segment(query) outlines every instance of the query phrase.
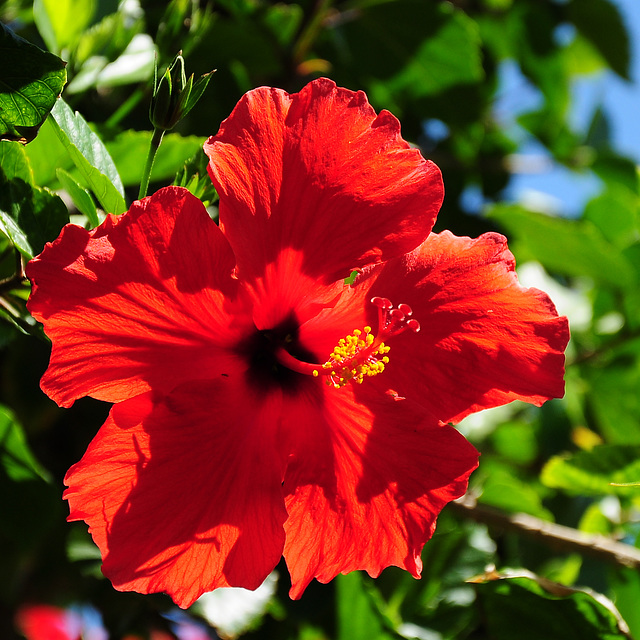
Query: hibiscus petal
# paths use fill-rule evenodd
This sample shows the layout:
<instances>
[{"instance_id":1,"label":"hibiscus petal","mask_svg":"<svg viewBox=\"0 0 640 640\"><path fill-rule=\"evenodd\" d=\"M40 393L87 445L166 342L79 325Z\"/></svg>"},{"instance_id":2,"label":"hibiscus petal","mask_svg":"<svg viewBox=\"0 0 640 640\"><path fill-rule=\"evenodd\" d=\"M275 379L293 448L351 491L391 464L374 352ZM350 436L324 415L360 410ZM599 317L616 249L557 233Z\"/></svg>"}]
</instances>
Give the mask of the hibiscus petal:
<instances>
[{"instance_id":1,"label":"hibiscus petal","mask_svg":"<svg viewBox=\"0 0 640 640\"><path fill-rule=\"evenodd\" d=\"M213 378L238 365L224 347L234 341L228 317L230 304L224 297L234 297L237 282L230 277L235 261L229 246L216 224L210 219L201 202L184 189L169 187L142 201L134 203L129 212L119 217L109 216L101 226L91 231L68 224L58 239L27 265L27 274L34 286L28 306L34 317L42 322L52 342L51 363L41 382L43 391L62 406L70 406L76 398L88 395L114 403L151 389L167 390L184 380L206 374ZM239 318L233 330L241 331Z\"/></svg>"},{"instance_id":2,"label":"hibiscus petal","mask_svg":"<svg viewBox=\"0 0 640 640\"><path fill-rule=\"evenodd\" d=\"M364 93L337 88L334 82L324 78L312 82L295 95L278 89L263 87L247 93L240 101L229 118L222 123L219 133L208 140L204 147L210 159L209 171L220 197L220 223L237 257L240 277L249 280L261 276L268 264L275 262L279 253L287 248L303 252L305 274L326 283L347 277L351 269L382 261L412 249L426 238L432 227L443 197L443 188L439 170L434 164L424 159L401 138L399 121L386 110L376 116Z\"/></svg>"},{"instance_id":3,"label":"hibiscus petal","mask_svg":"<svg viewBox=\"0 0 640 640\"><path fill-rule=\"evenodd\" d=\"M286 538L284 553L292 579L291 598L298 598L313 577L325 584L338 574L363 569L375 578L386 566L400 566L418 578L422 568L420 554L425 543L432 535L438 514L446 503L462 495L466 489L469 475L477 465L477 451L453 427L425 425L414 405L384 393L383 388L368 380L356 390L351 384L339 389L327 389L323 403L309 401L307 406L300 405L294 449L285 476L286 505L289 516L285 524Z\"/></svg>"},{"instance_id":4,"label":"hibiscus petal","mask_svg":"<svg viewBox=\"0 0 640 640\"><path fill-rule=\"evenodd\" d=\"M569 336L567 319L558 316L555 307L544 292L519 286L514 269L514 256L508 251L505 237L495 233L487 233L476 239L455 236L448 231L432 236L413 252L380 268L370 294L388 298L396 305L406 302L413 310L413 315L422 325L418 335L408 331L390 339L390 362L383 375L400 394L420 402L434 419L455 423L471 413L518 399L538 405L564 394L564 352Z\"/></svg>"},{"instance_id":5,"label":"hibiscus petal","mask_svg":"<svg viewBox=\"0 0 640 640\"><path fill-rule=\"evenodd\" d=\"M243 382L230 378L214 384L201 383L180 387L162 401L153 402L150 393L116 405L80 462L72 467L64 480L68 487L65 496L70 505L70 520L85 520L104 558L103 572L118 590L144 593L167 592L180 607L187 607L204 592L218 587L237 586L256 589L281 559L284 540L283 523L286 517L281 489L284 462L276 445L276 428L281 399L276 393L256 400Z\"/></svg>"}]
</instances>

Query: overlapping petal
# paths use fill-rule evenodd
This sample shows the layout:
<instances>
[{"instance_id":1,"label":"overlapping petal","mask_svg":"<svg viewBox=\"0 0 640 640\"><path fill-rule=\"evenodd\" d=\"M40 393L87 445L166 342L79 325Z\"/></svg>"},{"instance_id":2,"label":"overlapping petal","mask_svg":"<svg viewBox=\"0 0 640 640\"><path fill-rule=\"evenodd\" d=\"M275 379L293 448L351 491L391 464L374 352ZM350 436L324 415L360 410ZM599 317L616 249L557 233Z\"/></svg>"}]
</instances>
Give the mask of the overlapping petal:
<instances>
[{"instance_id":1,"label":"overlapping petal","mask_svg":"<svg viewBox=\"0 0 640 640\"><path fill-rule=\"evenodd\" d=\"M537 289L526 289L519 284L514 269L514 261L503 236L491 232L472 240L445 232L430 236L421 246L407 255L386 264L372 276L375 281L369 293L388 298L395 304L405 303L410 305L421 325L420 334L405 332L391 340L390 362L383 375L400 394L420 401L429 417L446 422L456 422L471 413L520 399L540 406L547 399L563 396L564 351L569 337L567 319L559 316L547 295Z\"/></svg>"},{"instance_id":2,"label":"overlapping petal","mask_svg":"<svg viewBox=\"0 0 640 640\"><path fill-rule=\"evenodd\" d=\"M373 381L369 381L360 388L348 385L340 389L327 389L321 400L310 396L290 412L289 419L295 421L297 426L284 484L288 517L285 524L286 538L284 554L292 579L291 597L298 598L313 578L326 583L338 574L363 569L375 577L387 566L400 566L418 578L422 568L420 556L423 545L432 535L438 514L445 504L465 493L469 474L477 465L477 452L456 430L448 426L430 426L424 423L422 411L413 403L396 399Z\"/></svg>"},{"instance_id":3,"label":"overlapping petal","mask_svg":"<svg viewBox=\"0 0 640 640\"><path fill-rule=\"evenodd\" d=\"M347 277L351 269L382 261L410 250L417 246L430 232L443 197L443 189L439 169L401 139L398 120L385 110L376 115L363 93L339 88L332 81L323 78L310 83L298 93L290 94L278 89L263 87L246 93L217 133L206 142L205 150L210 159L209 171L220 196L220 223L237 257L240 278L248 280L261 276L284 248L302 252L304 273L325 283Z\"/></svg>"},{"instance_id":4,"label":"overlapping petal","mask_svg":"<svg viewBox=\"0 0 640 640\"><path fill-rule=\"evenodd\" d=\"M233 327L229 319L234 310L237 282L230 277L235 261L229 246L216 224L210 219L201 202L184 189L169 187L134 205L128 213L118 218L109 216L101 226L91 231L68 224L58 239L27 265L27 274L34 286L28 307L34 317L42 322L53 346L50 365L41 382L43 390L61 406L70 406L75 399L87 395L115 403L151 389L168 390L183 380L207 374L213 376L239 365L227 348L245 329L242 314L237 314Z\"/></svg>"},{"instance_id":5,"label":"overlapping petal","mask_svg":"<svg viewBox=\"0 0 640 640\"><path fill-rule=\"evenodd\" d=\"M170 396L154 401L151 393L117 404L80 462L72 467L65 478L71 520L85 520L104 558L103 571L117 589L146 593L167 592L179 606L187 607L203 592L226 586L258 587L281 558L284 541L283 523L286 517L282 493L284 462L282 450L278 446L278 416L283 412L279 393L257 398L240 377L229 376L212 383L198 383L177 388Z\"/></svg>"}]
</instances>

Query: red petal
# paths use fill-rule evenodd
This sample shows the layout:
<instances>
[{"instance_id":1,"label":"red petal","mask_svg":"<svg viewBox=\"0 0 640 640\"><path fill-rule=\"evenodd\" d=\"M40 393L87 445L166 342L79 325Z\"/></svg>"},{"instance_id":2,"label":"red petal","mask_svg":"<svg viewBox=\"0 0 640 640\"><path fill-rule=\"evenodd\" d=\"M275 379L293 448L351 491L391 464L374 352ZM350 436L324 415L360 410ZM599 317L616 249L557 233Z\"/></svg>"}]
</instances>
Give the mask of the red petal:
<instances>
[{"instance_id":1,"label":"red petal","mask_svg":"<svg viewBox=\"0 0 640 640\"><path fill-rule=\"evenodd\" d=\"M225 298L235 295L236 281L230 278L235 260L227 242L200 202L185 189L169 187L134 205L128 213L119 217L109 216L101 226L90 232L73 225L67 225L58 239L27 265L27 274L34 286L28 307L35 318L42 322L53 346L50 366L42 380L42 389L61 406L70 406L77 397L88 395L114 403L151 389L168 390L188 377L196 377L206 371L214 378L235 364L223 347L233 342Z\"/></svg>"},{"instance_id":2,"label":"red petal","mask_svg":"<svg viewBox=\"0 0 640 640\"><path fill-rule=\"evenodd\" d=\"M210 159L209 171L220 196L220 223L237 257L240 277L251 280L262 275L267 264L272 263L284 248L302 252L304 273L327 283L347 277L351 269L381 261L413 249L429 234L443 198L443 189L439 169L432 163L425 160L401 138L398 120L385 110L376 116L364 93L338 88L332 81L323 78L312 82L295 95L265 87L251 91L242 98L229 118L223 122L218 134L207 141L205 151Z\"/></svg>"},{"instance_id":3,"label":"red petal","mask_svg":"<svg viewBox=\"0 0 640 640\"><path fill-rule=\"evenodd\" d=\"M227 377L216 384L197 383L180 388L155 405L148 394L117 404L80 462L72 467L65 478L71 520L85 520L104 558L103 572L118 590L146 593L167 592L180 607L187 607L205 591L232 585L256 589L281 559L284 540L283 523L286 517L282 494L283 463L276 445L276 429L281 399L278 395L256 398L244 384Z\"/></svg>"},{"instance_id":4,"label":"red petal","mask_svg":"<svg viewBox=\"0 0 640 640\"><path fill-rule=\"evenodd\" d=\"M326 403L322 414L310 407L302 408L297 425L295 453L290 459L285 478L286 502L289 517L285 524L286 540L284 553L292 579L291 597L298 598L313 577L326 583L338 574L363 569L375 577L387 566L400 566L418 578L422 568L420 554L423 545L432 536L437 516L445 504L465 493L469 474L477 465L477 452L456 430L449 426L433 427L421 425L421 413L412 411L408 402L396 400L369 380L356 390L351 384L341 389L328 389L325 396Z\"/></svg>"},{"instance_id":5,"label":"red petal","mask_svg":"<svg viewBox=\"0 0 640 640\"><path fill-rule=\"evenodd\" d=\"M541 405L548 399L564 395L564 353L569 337L567 319L558 316L554 306L545 293L535 289L526 289L518 284L512 254L508 251L505 237L495 233L487 233L475 240L446 232L432 236L413 252L382 267L369 293L391 299L394 304L405 303L411 306L414 316L422 326L418 334L407 331L390 340L390 362L383 375L398 392L423 404L433 418L447 422L457 422L470 413L519 400Z\"/></svg>"}]
</instances>

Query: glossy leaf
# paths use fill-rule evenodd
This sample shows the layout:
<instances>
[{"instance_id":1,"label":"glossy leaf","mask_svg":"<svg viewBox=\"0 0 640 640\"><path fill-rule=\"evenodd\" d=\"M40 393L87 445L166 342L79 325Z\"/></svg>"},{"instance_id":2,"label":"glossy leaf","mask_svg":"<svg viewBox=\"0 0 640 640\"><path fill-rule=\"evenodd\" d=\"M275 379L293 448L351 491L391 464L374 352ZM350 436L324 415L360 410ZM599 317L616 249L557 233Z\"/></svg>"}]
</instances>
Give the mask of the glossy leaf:
<instances>
[{"instance_id":1,"label":"glossy leaf","mask_svg":"<svg viewBox=\"0 0 640 640\"><path fill-rule=\"evenodd\" d=\"M2 65L0 65L0 139L16 140L27 143L34 138L59 96L66 81L65 63L56 56L42 50L16 35L6 26L0 22L0 52L2 56Z\"/></svg>"},{"instance_id":2,"label":"glossy leaf","mask_svg":"<svg viewBox=\"0 0 640 640\"><path fill-rule=\"evenodd\" d=\"M57 176L63 187L69 194L78 210L88 218L91 228L97 227L100 222L94 201L88 191L82 187L74 177L63 169L61 167L57 172Z\"/></svg>"},{"instance_id":3,"label":"glossy leaf","mask_svg":"<svg viewBox=\"0 0 640 640\"><path fill-rule=\"evenodd\" d=\"M35 184L53 189L58 188L59 184L56 173L58 169L62 168L70 172L77 170L73 161L55 131L56 124L54 118L47 118L41 128L37 137L30 144L25 146L25 153L28 158L33 172Z\"/></svg>"},{"instance_id":4,"label":"glossy leaf","mask_svg":"<svg viewBox=\"0 0 640 640\"><path fill-rule=\"evenodd\" d=\"M16 220L18 213L13 207L6 209L0 204L0 232L4 234L12 243L26 258L31 259L35 254L26 235L19 226ZM4 187L7 188L7 182Z\"/></svg>"},{"instance_id":5,"label":"glossy leaf","mask_svg":"<svg viewBox=\"0 0 640 640\"><path fill-rule=\"evenodd\" d=\"M53 127L59 139L65 147L83 177L106 212L118 214L124 212L127 208L124 199L124 189L117 170L106 148L98 136L92 132L88 125L81 115L73 112L67 104L61 100L52 112L53 120Z\"/></svg>"}]
</instances>

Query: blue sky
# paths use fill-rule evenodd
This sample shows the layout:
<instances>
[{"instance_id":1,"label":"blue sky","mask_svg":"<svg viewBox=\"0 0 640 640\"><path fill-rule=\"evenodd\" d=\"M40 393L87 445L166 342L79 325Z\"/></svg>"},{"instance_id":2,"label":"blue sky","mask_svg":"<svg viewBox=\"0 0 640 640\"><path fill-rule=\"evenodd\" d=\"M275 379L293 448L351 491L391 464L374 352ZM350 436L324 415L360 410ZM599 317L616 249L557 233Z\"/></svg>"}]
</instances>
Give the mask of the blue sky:
<instances>
[{"instance_id":1,"label":"blue sky","mask_svg":"<svg viewBox=\"0 0 640 640\"><path fill-rule=\"evenodd\" d=\"M598 105L602 105L609 121L612 144L616 150L640 163L640 0L613 0L619 8L628 29L632 52L631 82L625 81L611 72L602 73L581 78L574 87L574 110L572 114L572 124L576 130L584 130ZM522 136L521 157L529 171L521 173L515 173L506 194L509 199L528 202L536 208L542 208L563 215L580 216L586 202L600 191L601 186L598 179L588 173L577 173L551 163L543 147L535 142ZM507 64L503 70L503 93L497 104L498 112L503 114L506 120L519 112L533 108L538 97L527 85L515 66Z\"/></svg>"}]
</instances>

